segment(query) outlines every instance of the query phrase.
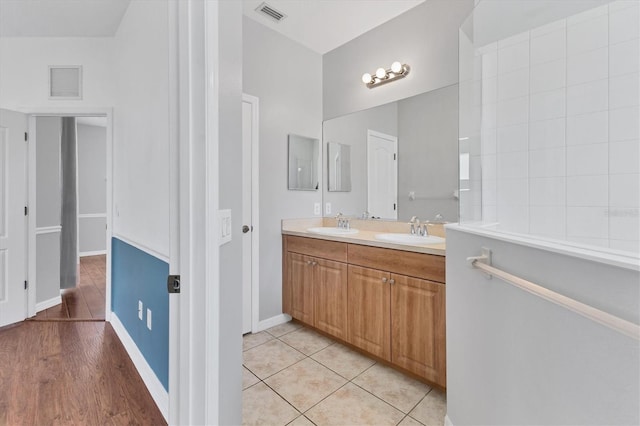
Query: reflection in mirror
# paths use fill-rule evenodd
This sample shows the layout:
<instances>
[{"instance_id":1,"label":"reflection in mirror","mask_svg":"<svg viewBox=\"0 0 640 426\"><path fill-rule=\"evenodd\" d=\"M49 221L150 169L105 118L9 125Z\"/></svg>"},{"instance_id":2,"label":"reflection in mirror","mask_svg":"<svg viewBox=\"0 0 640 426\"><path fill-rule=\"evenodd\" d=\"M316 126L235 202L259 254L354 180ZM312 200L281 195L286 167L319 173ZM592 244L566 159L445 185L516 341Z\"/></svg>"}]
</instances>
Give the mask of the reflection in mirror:
<instances>
[{"instance_id":1,"label":"reflection in mirror","mask_svg":"<svg viewBox=\"0 0 640 426\"><path fill-rule=\"evenodd\" d=\"M329 142L327 145L328 181L328 191L335 192L347 192L351 191L351 163L350 146L343 144L333 142Z\"/></svg>"},{"instance_id":2,"label":"reflection in mirror","mask_svg":"<svg viewBox=\"0 0 640 426\"><path fill-rule=\"evenodd\" d=\"M318 172L319 150L319 140L307 137L290 134L288 138L288 190L317 190L319 186Z\"/></svg>"},{"instance_id":3,"label":"reflection in mirror","mask_svg":"<svg viewBox=\"0 0 640 426\"><path fill-rule=\"evenodd\" d=\"M456 84L376 107L328 120L323 123L323 142L339 141L351 147L351 192L324 191L322 201L331 203L334 211L339 211L347 215L361 217L366 210L372 217L391 218L395 217L401 221L408 221L413 215L423 220L434 220L437 215L442 215L445 221L454 222L458 221L458 206L457 191L460 178L458 148L458 85ZM393 182L394 173L383 176L369 165L371 134L397 140L397 183ZM381 192L372 188L373 182L377 182L379 188L391 185L397 194L396 215L385 212L373 212L371 196ZM377 167L378 171L389 169Z\"/></svg>"}]
</instances>

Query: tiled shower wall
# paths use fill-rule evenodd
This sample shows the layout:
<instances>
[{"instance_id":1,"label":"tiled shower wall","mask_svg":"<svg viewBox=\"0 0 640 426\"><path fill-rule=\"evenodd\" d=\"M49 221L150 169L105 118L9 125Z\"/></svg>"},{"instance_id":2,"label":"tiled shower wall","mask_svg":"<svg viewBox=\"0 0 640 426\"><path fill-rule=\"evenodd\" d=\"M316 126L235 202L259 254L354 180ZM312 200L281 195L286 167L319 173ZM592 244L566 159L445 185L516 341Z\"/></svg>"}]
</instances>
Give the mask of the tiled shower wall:
<instances>
[{"instance_id":1,"label":"tiled shower wall","mask_svg":"<svg viewBox=\"0 0 640 426\"><path fill-rule=\"evenodd\" d=\"M504 39L475 50L481 61L482 116L481 121L482 222L496 222L499 230L531 234L632 252L640 252L639 236L640 208L640 101L640 44L640 3L636 1L617 1Z\"/></svg>"}]
</instances>

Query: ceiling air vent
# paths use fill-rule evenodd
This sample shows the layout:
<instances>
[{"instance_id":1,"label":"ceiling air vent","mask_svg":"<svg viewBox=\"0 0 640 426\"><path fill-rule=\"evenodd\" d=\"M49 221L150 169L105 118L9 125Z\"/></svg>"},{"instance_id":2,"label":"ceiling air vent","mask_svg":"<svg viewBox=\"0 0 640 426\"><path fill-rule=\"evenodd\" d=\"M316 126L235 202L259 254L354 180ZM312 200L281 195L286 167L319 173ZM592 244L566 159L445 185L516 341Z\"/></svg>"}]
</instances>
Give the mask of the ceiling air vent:
<instances>
[{"instance_id":1,"label":"ceiling air vent","mask_svg":"<svg viewBox=\"0 0 640 426\"><path fill-rule=\"evenodd\" d=\"M277 22L281 21L283 19L287 16L281 12L280 12L269 5L265 2L261 3L255 10L260 13L265 15Z\"/></svg>"},{"instance_id":2,"label":"ceiling air vent","mask_svg":"<svg viewBox=\"0 0 640 426\"><path fill-rule=\"evenodd\" d=\"M82 99L82 66L49 66L49 98L59 100L71 100Z\"/></svg>"}]
</instances>

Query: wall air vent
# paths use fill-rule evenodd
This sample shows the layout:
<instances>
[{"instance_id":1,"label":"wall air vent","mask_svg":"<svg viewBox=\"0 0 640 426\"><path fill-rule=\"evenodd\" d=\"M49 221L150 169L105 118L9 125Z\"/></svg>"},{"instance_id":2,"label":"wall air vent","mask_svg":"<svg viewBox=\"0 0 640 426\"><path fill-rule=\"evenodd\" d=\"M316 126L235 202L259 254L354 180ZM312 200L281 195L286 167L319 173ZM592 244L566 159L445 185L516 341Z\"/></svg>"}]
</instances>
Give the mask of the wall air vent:
<instances>
[{"instance_id":1,"label":"wall air vent","mask_svg":"<svg viewBox=\"0 0 640 426\"><path fill-rule=\"evenodd\" d=\"M82 99L82 66L49 66L49 99L62 100L78 100Z\"/></svg>"},{"instance_id":2,"label":"wall air vent","mask_svg":"<svg viewBox=\"0 0 640 426\"><path fill-rule=\"evenodd\" d=\"M282 19L286 18L286 15L270 6L265 2L261 3L255 10L259 13L263 14L267 16L271 19L277 22L281 21Z\"/></svg>"}]
</instances>

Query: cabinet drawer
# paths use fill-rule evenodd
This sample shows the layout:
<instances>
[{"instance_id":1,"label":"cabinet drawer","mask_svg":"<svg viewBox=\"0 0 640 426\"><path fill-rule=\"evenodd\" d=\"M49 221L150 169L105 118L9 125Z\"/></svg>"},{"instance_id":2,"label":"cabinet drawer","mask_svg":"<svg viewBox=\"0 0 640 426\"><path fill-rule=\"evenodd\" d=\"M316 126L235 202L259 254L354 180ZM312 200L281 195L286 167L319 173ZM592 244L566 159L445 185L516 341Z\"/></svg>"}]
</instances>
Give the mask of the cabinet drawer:
<instances>
[{"instance_id":1,"label":"cabinet drawer","mask_svg":"<svg viewBox=\"0 0 640 426\"><path fill-rule=\"evenodd\" d=\"M322 258L342 262L347 262L347 244L345 243L324 240L320 239L291 236L287 236L287 240L286 247L289 252L294 252L310 256Z\"/></svg>"},{"instance_id":2,"label":"cabinet drawer","mask_svg":"<svg viewBox=\"0 0 640 426\"><path fill-rule=\"evenodd\" d=\"M348 244L348 263L365 267L385 270L391 272L442 283L445 283L445 258L440 256L382 248L352 244Z\"/></svg>"}]
</instances>

